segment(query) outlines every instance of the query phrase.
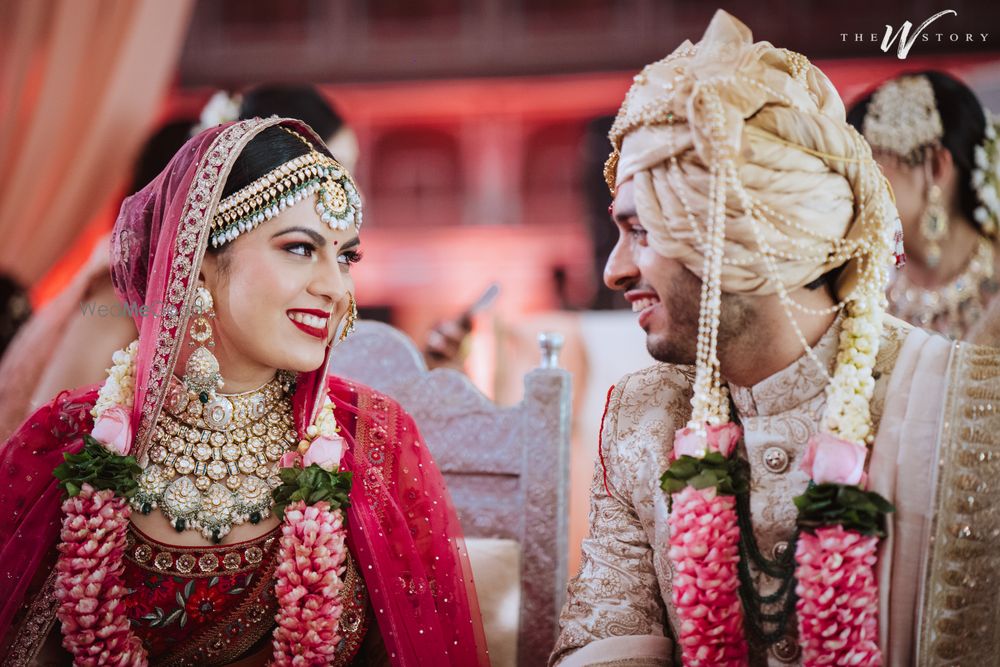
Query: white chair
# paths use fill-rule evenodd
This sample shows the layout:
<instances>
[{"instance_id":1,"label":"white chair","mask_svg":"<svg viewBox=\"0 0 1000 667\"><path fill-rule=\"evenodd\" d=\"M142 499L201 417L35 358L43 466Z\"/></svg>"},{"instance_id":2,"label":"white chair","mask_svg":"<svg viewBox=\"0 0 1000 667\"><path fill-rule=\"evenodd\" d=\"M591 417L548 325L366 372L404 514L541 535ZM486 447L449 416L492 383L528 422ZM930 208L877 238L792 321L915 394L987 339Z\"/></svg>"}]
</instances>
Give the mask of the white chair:
<instances>
[{"instance_id":1,"label":"white chair","mask_svg":"<svg viewBox=\"0 0 1000 667\"><path fill-rule=\"evenodd\" d=\"M570 418L570 376L556 365L561 339L541 336L542 366L526 375L524 399L514 407L500 408L490 401L461 373L442 369L428 371L421 355L406 335L386 324L362 320L347 341L337 347L331 363L331 374L359 381L393 397L412 415L445 478L467 539L494 667L517 664L522 667L544 666L556 638L557 621L567 582L567 507ZM502 586L503 577L512 577L513 598ZM516 624L510 616L511 607L518 610ZM511 604L516 597L519 580L519 604Z\"/></svg>"}]
</instances>

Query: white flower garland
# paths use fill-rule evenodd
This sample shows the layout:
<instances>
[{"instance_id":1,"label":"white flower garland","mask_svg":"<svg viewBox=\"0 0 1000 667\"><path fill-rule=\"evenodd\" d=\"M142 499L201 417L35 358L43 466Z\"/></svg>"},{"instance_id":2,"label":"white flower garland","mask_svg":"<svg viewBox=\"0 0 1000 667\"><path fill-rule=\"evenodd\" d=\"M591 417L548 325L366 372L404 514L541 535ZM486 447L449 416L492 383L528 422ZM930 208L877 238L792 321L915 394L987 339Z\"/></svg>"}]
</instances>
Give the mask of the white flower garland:
<instances>
[{"instance_id":1,"label":"white flower garland","mask_svg":"<svg viewBox=\"0 0 1000 667\"><path fill-rule=\"evenodd\" d=\"M1000 144L997 140L996 124L999 120L986 110L986 134L982 145L976 146L974 153L974 167L972 173L972 184L980 204L974 211L974 218L988 235L995 236L1000 224Z\"/></svg>"},{"instance_id":2,"label":"white flower garland","mask_svg":"<svg viewBox=\"0 0 1000 667\"><path fill-rule=\"evenodd\" d=\"M871 428L870 402L874 389L873 373L879 344L882 310L877 297L867 296L847 303L847 315L841 328L836 368L832 380L826 389L827 405L822 426L822 430L848 441L862 444L869 443L872 437Z\"/></svg>"},{"instance_id":3,"label":"white flower garland","mask_svg":"<svg viewBox=\"0 0 1000 667\"><path fill-rule=\"evenodd\" d=\"M102 385L91 413L96 419L101 417L105 411L114 406L119 406L130 410L133 406L135 382L135 362L138 349L139 341L135 340L126 347L115 352L112 357L113 364L111 368L107 369L108 377Z\"/></svg>"}]
</instances>

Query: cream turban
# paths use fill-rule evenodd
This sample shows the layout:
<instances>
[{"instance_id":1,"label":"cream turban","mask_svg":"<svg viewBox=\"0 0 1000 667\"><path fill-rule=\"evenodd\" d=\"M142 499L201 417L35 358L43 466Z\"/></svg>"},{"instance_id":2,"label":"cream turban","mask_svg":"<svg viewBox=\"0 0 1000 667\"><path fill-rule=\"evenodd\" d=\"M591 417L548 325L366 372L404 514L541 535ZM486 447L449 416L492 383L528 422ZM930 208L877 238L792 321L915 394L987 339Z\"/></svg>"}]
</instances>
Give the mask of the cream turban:
<instances>
[{"instance_id":1,"label":"cream turban","mask_svg":"<svg viewBox=\"0 0 1000 667\"><path fill-rule=\"evenodd\" d=\"M710 170L723 159L733 158L743 191L748 194L756 214L752 219L745 209L747 202L731 194L726 199L725 239L721 283L723 291L747 294L770 294L778 291L777 279L790 291L805 285L837 266L848 263L837 289L842 298L849 296L866 261L889 264L888 241L875 240L878 235L892 236L895 215L884 180L865 141L846 123L844 105L828 78L800 54L762 42L754 43L749 28L720 9L697 46L686 41L665 59L647 66L634 80L610 134L614 149L606 173L611 188L633 178L639 219L647 229L651 246L663 256L677 259L696 275L702 276L707 245L705 222L708 218Z\"/></svg>"}]
</instances>

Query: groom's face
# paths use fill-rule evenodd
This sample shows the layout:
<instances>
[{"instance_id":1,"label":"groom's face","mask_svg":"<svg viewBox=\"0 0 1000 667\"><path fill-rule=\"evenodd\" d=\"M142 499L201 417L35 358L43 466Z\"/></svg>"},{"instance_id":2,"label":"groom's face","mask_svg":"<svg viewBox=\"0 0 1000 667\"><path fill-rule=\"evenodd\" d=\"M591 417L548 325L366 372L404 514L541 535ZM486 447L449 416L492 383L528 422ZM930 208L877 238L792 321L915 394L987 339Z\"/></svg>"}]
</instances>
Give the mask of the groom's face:
<instances>
[{"instance_id":1,"label":"groom's face","mask_svg":"<svg viewBox=\"0 0 1000 667\"><path fill-rule=\"evenodd\" d=\"M610 289L623 290L637 317L637 322L647 334L647 348L651 356L660 361L678 364L691 364L695 363L700 303L701 280L676 260L664 257L655 251L648 243L646 228L639 219L634 200L634 182L630 180L618 186L612 210L613 220L619 231L619 239L606 264L603 278Z\"/></svg>"}]
</instances>

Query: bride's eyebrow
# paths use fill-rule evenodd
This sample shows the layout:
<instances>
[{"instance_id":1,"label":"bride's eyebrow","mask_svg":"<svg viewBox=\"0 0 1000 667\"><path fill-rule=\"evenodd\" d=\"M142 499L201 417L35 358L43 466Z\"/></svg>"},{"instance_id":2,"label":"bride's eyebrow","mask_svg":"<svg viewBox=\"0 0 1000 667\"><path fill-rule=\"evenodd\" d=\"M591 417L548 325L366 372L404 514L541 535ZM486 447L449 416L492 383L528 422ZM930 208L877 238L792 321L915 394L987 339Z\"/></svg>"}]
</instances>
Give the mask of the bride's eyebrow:
<instances>
[{"instance_id":1,"label":"bride's eyebrow","mask_svg":"<svg viewBox=\"0 0 1000 667\"><path fill-rule=\"evenodd\" d=\"M319 233L314 230L305 227L297 226L285 229L272 235L272 239L291 233L300 232L305 234L310 237L313 242L319 247L325 246L327 242L325 238Z\"/></svg>"}]
</instances>

